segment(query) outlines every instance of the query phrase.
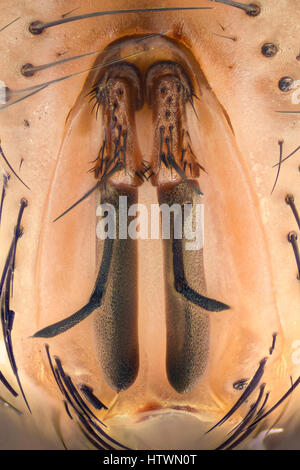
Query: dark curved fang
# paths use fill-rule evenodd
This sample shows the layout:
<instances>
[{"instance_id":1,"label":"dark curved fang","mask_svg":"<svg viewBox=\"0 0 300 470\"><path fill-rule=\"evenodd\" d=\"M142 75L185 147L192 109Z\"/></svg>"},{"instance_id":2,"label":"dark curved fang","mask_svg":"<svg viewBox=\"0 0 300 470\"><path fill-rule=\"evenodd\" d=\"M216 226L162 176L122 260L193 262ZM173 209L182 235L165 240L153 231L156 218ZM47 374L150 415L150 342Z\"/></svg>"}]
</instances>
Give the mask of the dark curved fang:
<instances>
[{"instance_id":1,"label":"dark curved fang","mask_svg":"<svg viewBox=\"0 0 300 470\"><path fill-rule=\"evenodd\" d=\"M94 289L89 301L84 307L69 317L63 320L49 326L35 333L32 337L39 337L48 338L56 336L70 329L85 319L98 308L101 306L103 297L104 295L112 257L114 240L106 238L104 245L104 249L101 264Z\"/></svg>"},{"instance_id":2,"label":"dark curved fang","mask_svg":"<svg viewBox=\"0 0 300 470\"><path fill-rule=\"evenodd\" d=\"M200 294L194 290L189 286L185 277L184 268L182 248L182 240L173 238L172 243L173 259L174 281L175 279L174 286L176 291L182 295L188 300L193 303L201 307L205 310L213 312L218 312L230 309L228 305L213 299L205 297Z\"/></svg>"}]
</instances>

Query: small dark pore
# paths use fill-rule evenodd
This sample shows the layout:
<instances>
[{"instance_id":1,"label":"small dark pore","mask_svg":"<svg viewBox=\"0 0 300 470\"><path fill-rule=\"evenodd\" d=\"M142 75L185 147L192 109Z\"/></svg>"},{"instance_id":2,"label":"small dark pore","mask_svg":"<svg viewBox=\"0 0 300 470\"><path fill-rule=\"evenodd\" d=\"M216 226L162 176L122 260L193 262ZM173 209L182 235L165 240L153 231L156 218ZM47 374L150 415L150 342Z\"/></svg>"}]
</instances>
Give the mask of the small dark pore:
<instances>
[{"instance_id":1,"label":"small dark pore","mask_svg":"<svg viewBox=\"0 0 300 470\"><path fill-rule=\"evenodd\" d=\"M28 77L32 77L34 74L34 68L33 64L29 63L25 63L21 68L21 72L23 76Z\"/></svg>"},{"instance_id":2,"label":"small dark pore","mask_svg":"<svg viewBox=\"0 0 300 470\"><path fill-rule=\"evenodd\" d=\"M247 14L250 16L254 17L258 16L261 12L261 7L258 5L254 3L252 3L248 5L249 9L247 10Z\"/></svg>"},{"instance_id":3,"label":"small dark pore","mask_svg":"<svg viewBox=\"0 0 300 470\"><path fill-rule=\"evenodd\" d=\"M233 384L233 388L236 390L243 390L247 387L249 380L250 379L241 379L239 380L234 383Z\"/></svg>"},{"instance_id":4,"label":"small dark pore","mask_svg":"<svg viewBox=\"0 0 300 470\"><path fill-rule=\"evenodd\" d=\"M277 46L273 43L266 43L262 46L261 50L262 54L266 57L269 58L274 56L277 54L278 50Z\"/></svg>"},{"instance_id":5,"label":"small dark pore","mask_svg":"<svg viewBox=\"0 0 300 470\"><path fill-rule=\"evenodd\" d=\"M283 77L279 80L278 85L279 89L284 92L288 92L292 90L293 89L294 79L290 77Z\"/></svg>"}]
</instances>

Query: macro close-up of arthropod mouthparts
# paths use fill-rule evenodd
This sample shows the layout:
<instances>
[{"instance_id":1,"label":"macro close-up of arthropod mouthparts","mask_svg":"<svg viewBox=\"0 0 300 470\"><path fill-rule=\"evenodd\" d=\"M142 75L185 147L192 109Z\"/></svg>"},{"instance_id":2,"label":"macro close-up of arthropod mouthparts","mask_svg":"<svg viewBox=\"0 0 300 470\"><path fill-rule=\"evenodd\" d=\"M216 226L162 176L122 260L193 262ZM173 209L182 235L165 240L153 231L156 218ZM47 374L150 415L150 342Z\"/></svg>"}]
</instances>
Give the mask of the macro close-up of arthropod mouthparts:
<instances>
[{"instance_id":1,"label":"macro close-up of arthropod mouthparts","mask_svg":"<svg viewBox=\"0 0 300 470\"><path fill-rule=\"evenodd\" d=\"M0 450L102 450L106 451L253 450L275 450L300 449L300 85L300 5L298 0L241 0L109 0L0 0L0 159L1 163L0 190Z\"/></svg>"}]
</instances>

